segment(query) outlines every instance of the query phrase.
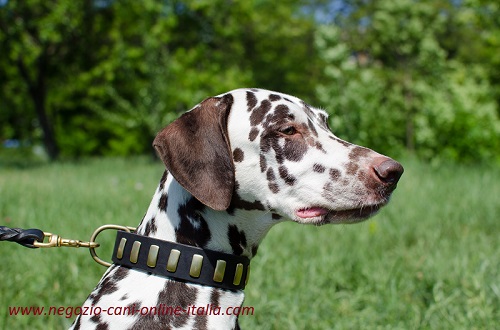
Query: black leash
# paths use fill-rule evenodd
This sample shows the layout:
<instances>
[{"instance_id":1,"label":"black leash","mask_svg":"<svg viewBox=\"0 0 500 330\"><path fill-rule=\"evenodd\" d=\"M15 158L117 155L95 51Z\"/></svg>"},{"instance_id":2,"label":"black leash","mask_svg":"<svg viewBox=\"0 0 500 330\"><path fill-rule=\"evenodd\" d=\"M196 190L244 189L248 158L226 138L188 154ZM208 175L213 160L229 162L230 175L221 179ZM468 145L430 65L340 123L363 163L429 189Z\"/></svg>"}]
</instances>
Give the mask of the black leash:
<instances>
[{"instance_id":1,"label":"black leash","mask_svg":"<svg viewBox=\"0 0 500 330\"><path fill-rule=\"evenodd\" d=\"M36 229L31 229L11 228L4 226L0 226L0 241L8 241L15 242L23 246L30 248L38 248L38 246L34 246L35 242L42 242L45 236L43 231Z\"/></svg>"},{"instance_id":2,"label":"black leash","mask_svg":"<svg viewBox=\"0 0 500 330\"><path fill-rule=\"evenodd\" d=\"M43 231L39 229L31 229L11 228L4 226L0 226L0 241L8 241L15 242L23 246L30 248L37 248L44 247L42 248L57 247L85 247L91 249L93 249L100 246L93 239L89 242L84 242L79 240L67 239L63 238L58 235ZM47 238L47 242L43 241ZM121 225L120 228L124 228Z\"/></svg>"}]
</instances>

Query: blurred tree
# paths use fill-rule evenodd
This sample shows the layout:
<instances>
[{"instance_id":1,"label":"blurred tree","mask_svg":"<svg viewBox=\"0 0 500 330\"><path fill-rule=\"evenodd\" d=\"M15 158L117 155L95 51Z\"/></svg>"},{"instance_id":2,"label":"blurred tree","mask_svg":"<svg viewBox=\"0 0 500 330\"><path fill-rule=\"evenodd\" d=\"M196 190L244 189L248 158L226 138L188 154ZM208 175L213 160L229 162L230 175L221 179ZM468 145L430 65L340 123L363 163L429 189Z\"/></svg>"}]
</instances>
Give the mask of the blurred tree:
<instances>
[{"instance_id":1,"label":"blurred tree","mask_svg":"<svg viewBox=\"0 0 500 330\"><path fill-rule=\"evenodd\" d=\"M145 20L143 13L135 16L130 12L141 12L130 8L142 7L144 3L135 2L114 4L114 9L117 13L114 23L124 45L123 49L133 50L138 59L127 67L130 71L124 71L122 62L119 67L125 77L136 77L132 84L128 78L121 84L114 83L102 90L106 95L107 102L100 100L92 103L92 108L108 121L117 123L117 129L127 127L127 131L141 132L145 146L149 145L156 132L176 117L180 111L185 111L207 97L240 87L259 87L279 90L301 95L313 95L314 83L304 84L303 77L307 76L313 81L321 72L313 44L314 22L311 17L300 12L301 1L296 1L280 4L264 1L229 2L225 0L205 1L178 1L155 3L147 7L151 11L153 19ZM111 141L114 150L127 148L122 138ZM142 21L143 27L127 28L130 21ZM121 50L111 57L120 56ZM152 31L148 35L142 31ZM136 75L138 65L140 74ZM131 145L134 139L128 139Z\"/></svg>"},{"instance_id":2,"label":"blurred tree","mask_svg":"<svg viewBox=\"0 0 500 330\"><path fill-rule=\"evenodd\" d=\"M305 97L313 94L315 81L321 72L313 44L315 25L311 15L301 11L307 1L289 0L285 2L208 0L192 1L103 1L87 0L79 2L60 0L49 3L39 0L29 0L24 2L7 1L0 5L0 42L8 57L0 60L0 66L14 68L5 71L5 80L1 81L2 105L8 114L6 128L19 123L12 119L22 112L25 118L32 118L33 108L44 137L44 143L51 158L56 158L60 148L64 155L72 156L90 154L125 154L146 151L156 131L175 117L177 112L186 110L206 97L235 88L247 86L275 89ZM27 138L26 130L16 129L16 136ZM30 96L32 106L27 106L25 94ZM11 130L3 138L7 138L14 134Z\"/></svg>"},{"instance_id":3,"label":"blurred tree","mask_svg":"<svg viewBox=\"0 0 500 330\"><path fill-rule=\"evenodd\" d=\"M447 1L425 1L403 0L396 3L389 0L360 2L349 14L341 18L341 27L330 25L324 26L318 33L317 46L321 55L327 64L325 73L329 80L318 87L318 97L341 117L332 124L338 133L362 144L368 145L387 153L405 148L427 158L439 156L460 160L492 159L500 144L496 137L500 132L500 127L490 85L486 81L485 70L477 66L466 66L459 61L450 58L450 50L446 48L443 35L452 20L460 16L460 8Z\"/></svg>"},{"instance_id":4,"label":"blurred tree","mask_svg":"<svg viewBox=\"0 0 500 330\"><path fill-rule=\"evenodd\" d=\"M486 75L494 92L495 99L498 106L497 108L500 112L500 3L495 0L466 0L459 7L455 7L454 18L454 24L449 24L447 30L447 34L442 36L443 42L450 55L449 58L459 61L467 65L479 65L485 68ZM452 40L449 35L456 35Z\"/></svg>"},{"instance_id":5,"label":"blurred tree","mask_svg":"<svg viewBox=\"0 0 500 330\"><path fill-rule=\"evenodd\" d=\"M25 85L25 89L31 100L40 125L43 131L44 142L48 153L51 158L56 158L59 152L50 116L47 111L46 103L47 95L47 79L51 74L53 70L59 70L63 67L53 66L51 59L57 56L66 57L70 51L66 44L61 43L61 39L69 39L71 31L63 31L59 26L68 27L63 25L60 19L62 17L66 18L67 3L55 7L52 15L48 15L48 6L33 6L32 2L28 1L15 5L10 0L1 8L0 27L4 68L9 65L18 69L4 72L6 81L15 74L19 75ZM14 89L19 86L10 83L9 89ZM39 29L37 25L41 23L43 27ZM11 106L17 102L11 102Z\"/></svg>"},{"instance_id":6,"label":"blurred tree","mask_svg":"<svg viewBox=\"0 0 500 330\"><path fill-rule=\"evenodd\" d=\"M82 82L76 79L80 72L93 66L99 59L99 49L103 42L100 38L105 34L108 11L103 8L97 8L92 0L74 2L69 0L64 0L49 2L37 0L5 1L0 8L0 43L3 55L1 63L5 80L0 82L2 88L0 93L3 100L4 112L8 118L23 118L22 129L15 125L10 126L18 139L37 138L24 132L40 128L42 139L48 155L52 159L56 159L60 152L58 133L55 128L65 115L64 109L76 106L71 97L75 91L81 92ZM97 14L103 17L98 20Z\"/></svg>"}]
</instances>

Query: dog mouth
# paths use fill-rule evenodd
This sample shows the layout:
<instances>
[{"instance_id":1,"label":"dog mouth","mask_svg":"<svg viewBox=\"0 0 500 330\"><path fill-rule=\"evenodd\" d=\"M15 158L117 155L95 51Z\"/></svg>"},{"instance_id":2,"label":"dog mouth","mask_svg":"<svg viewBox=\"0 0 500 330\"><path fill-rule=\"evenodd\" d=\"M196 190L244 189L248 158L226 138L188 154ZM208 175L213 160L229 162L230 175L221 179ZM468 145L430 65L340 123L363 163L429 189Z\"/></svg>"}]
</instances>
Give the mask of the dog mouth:
<instances>
[{"instance_id":1,"label":"dog mouth","mask_svg":"<svg viewBox=\"0 0 500 330\"><path fill-rule=\"evenodd\" d=\"M326 208L317 206L298 209L295 213L295 215L301 223L302 221L319 225L331 223L354 223L363 221L376 214L386 203L378 203L380 204L364 205L356 208L341 210L333 210Z\"/></svg>"}]
</instances>

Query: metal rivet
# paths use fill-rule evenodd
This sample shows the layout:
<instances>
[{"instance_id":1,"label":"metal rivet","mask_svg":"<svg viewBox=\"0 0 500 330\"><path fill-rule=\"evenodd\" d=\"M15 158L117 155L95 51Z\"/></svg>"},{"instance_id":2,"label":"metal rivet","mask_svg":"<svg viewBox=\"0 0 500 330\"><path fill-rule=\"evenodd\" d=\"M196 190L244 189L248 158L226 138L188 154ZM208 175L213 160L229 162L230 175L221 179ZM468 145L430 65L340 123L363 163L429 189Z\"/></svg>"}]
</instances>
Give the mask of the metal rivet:
<instances>
[{"instance_id":1,"label":"metal rivet","mask_svg":"<svg viewBox=\"0 0 500 330\"><path fill-rule=\"evenodd\" d=\"M240 284L243 272L243 264L239 263L236 265L236 269L233 282L234 285L238 285Z\"/></svg>"},{"instance_id":2,"label":"metal rivet","mask_svg":"<svg viewBox=\"0 0 500 330\"><path fill-rule=\"evenodd\" d=\"M139 241L135 241L133 244L130 255L130 262L135 263L137 263L140 249L141 245L141 242Z\"/></svg>"},{"instance_id":3,"label":"metal rivet","mask_svg":"<svg viewBox=\"0 0 500 330\"><path fill-rule=\"evenodd\" d=\"M157 245L151 245L149 251L147 261L147 266L154 268L156 266L158 255L159 250L159 246Z\"/></svg>"},{"instance_id":4,"label":"metal rivet","mask_svg":"<svg viewBox=\"0 0 500 330\"><path fill-rule=\"evenodd\" d=\"M190 274L190 276L197 278L200 276L202 265L203 260L203 256L202 256L198 254L194 254L193 256L189 274Z\"/></svg>"},{"instance_id":5,"label":"metal rivet","mask_svg":"<svg viewBox=\"0 0 500 330\"><path fill-rule=\"evenodd\" d=\"M122 259L123 257L124 250L127 240L126 238L121 238L117 251L116 255L117 259Z\"/></svg>"},{"instance_id":6,"label":"metal rivet","mask_svg":"<svg viewBox=\"0 0 500 330\"><path fill-rule=\"evenodd\" d=\"M245 281L245 285L247 285L249 280L250 274L250 264L249 266L248 264L246 277Z\"/></svg>"},{"instance_id":7,"label":"metal rivet","mask_svg":"<svg viewBox=\"0 0 500 330\"><path fill-rule=\"evenodd\" d=\"M217 260L217 261L214 273L213 280L216 282L222 282L224 277L226 266L226 261L222 260Z\"/></svg>"},{"instance_id":8,"label":"metal rivet","mask_svg":"<svg viewBox=\"0 0 500 330\"><path fill-rule=\"evenodd\" d=\"M172 249L169 256L167 263L166 269L170 272L174 272L176 271L180 256L180 251L176 249Z\"/></svg>"}]
</instances>

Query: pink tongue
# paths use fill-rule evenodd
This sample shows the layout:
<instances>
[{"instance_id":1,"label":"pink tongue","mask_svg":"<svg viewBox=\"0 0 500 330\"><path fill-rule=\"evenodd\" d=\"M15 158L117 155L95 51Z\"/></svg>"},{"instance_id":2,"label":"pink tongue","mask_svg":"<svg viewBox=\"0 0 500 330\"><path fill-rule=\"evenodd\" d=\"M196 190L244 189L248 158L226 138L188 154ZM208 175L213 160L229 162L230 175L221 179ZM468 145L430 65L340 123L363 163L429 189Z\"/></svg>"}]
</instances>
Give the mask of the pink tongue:
<instances>
[{"instance_id":1,"label":"pink tongue","mask_svg":"<svg viewBox=\"0 0 500 330\"><path fill-rule=\"evenodd\" d=\"M328 213L328 210L324 208L318 207L314 207L310 208L307 208L298 210L295 214L301 218L309 218L316 217L324 215Z\"/></svg>"}]
</instances>

